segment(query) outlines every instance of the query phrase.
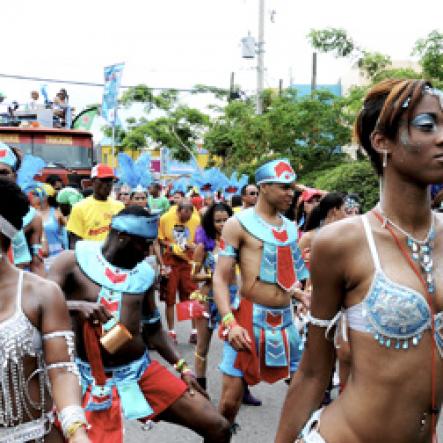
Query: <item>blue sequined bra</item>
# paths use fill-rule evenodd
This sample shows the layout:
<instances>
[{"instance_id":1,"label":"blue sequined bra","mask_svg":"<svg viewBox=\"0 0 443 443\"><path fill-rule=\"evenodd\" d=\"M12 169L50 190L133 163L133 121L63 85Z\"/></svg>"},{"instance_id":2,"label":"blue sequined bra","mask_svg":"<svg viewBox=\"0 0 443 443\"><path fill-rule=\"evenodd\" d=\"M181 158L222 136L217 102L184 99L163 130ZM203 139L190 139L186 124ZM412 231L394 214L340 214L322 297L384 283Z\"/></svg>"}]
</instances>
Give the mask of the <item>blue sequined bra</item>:
<instances>
[{"instance_id":1,"label":"blue sequined bra","mask_svg":"<svg viewBox=\"0 0 443 443\"><path fill-rule=\"evenodd\" d=\"M382 269L371 229L366 214L362 218L365 232L375 267L375 271L370 289L365 297L361 302L346 309L343 316L344 323L348 323L350 328L361 332L370 333L383 347L407 350L411 346L417 346L426 330L431 328L431 310L423 295L417 291L400 284L396 283L389 279ZM435 317L435 339L441 357L443 358L443 312L439 312Z\"/></svg>"}]
</instances>

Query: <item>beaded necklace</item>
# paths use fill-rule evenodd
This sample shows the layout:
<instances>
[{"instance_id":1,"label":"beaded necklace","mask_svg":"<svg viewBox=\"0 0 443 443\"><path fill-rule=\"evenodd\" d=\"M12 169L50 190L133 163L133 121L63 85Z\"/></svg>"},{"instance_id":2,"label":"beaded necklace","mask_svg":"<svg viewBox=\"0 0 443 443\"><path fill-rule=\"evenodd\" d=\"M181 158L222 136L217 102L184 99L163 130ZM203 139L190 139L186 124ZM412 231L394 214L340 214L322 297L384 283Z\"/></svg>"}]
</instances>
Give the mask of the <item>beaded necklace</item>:
<instances>
[{"instance_id":1,"label":"beaded necklace","mask_svg":"<svg viewBox=\"0 0 443 443\"><path fill-rule=\"evenodd\" d=\"M435 215L432 214L430 226L426 236L422 241L415 238L410 234L391 220L386 215L381 207L380 203L378 203L377 207L381 214L384 220L383 227L388 223L407 238L407 244L413 260L419 264L421 272L424 275L429 293L434 294L435 290L435 283L433 275L433 268L432 251L434 246L435 232Z\"/></svg>"}]
</instances>

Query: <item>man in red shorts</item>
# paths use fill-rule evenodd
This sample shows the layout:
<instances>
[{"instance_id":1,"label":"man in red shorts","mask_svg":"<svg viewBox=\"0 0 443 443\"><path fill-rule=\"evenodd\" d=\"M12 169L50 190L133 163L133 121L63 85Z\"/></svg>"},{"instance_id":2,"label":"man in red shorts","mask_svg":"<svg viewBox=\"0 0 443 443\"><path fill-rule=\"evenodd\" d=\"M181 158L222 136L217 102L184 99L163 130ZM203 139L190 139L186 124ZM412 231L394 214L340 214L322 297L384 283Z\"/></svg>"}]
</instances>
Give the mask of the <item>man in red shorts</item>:
<instances>
[{"instance_id":1,"label":"man in red shorts","mask_svg":"<svg viewBox=\"0 0 443 443\"><path fill-rule=\"evenodd\" d=\"M157 218L141 207L130 206L113 217L108 238L104 244L92 241L77 241L75 251L66 251L58 256L49 272L49 278L58 283L64 291L72 317L74 330L76 335L77 361L81 376L83 391L83 404L90 427L88 435L92 443L123 443L123 419L162 420L186 426L205 438L205 442L230 442L229 424L216 410L199 387L186 363L177 353L161 326L160 317L153 296L154 271L145 259L150 246L157 236ZM181 375L181 381L157 362L150 359L146 344L148 340L169 363L174 364L176 369Z\"/></svg>"},{"instance_id":2,"label":"man in red shorts","mask_svg":"<svg viewBox=\"0 0 443 443\"><path fill-rule=\"evenodd\" d=\"M158 239L163 249L163 261L165 266L170 268L167 278L164 281L161 298L165 301L166 305L165 313L169 331L168 333L173 340L176 341L174 309L176 301L176 294L178 290L180 301L188 300L191 293L197 289L196 285L191 279L191 262L195 246L194 239L196 230L200 223L200 218L194 209L191 201L187 199L183 199L177 204L176 208L172 208L160 218ZM190 339L190 343L196 343L196 330L193 325Z\"/></svg>"}]
</instances>

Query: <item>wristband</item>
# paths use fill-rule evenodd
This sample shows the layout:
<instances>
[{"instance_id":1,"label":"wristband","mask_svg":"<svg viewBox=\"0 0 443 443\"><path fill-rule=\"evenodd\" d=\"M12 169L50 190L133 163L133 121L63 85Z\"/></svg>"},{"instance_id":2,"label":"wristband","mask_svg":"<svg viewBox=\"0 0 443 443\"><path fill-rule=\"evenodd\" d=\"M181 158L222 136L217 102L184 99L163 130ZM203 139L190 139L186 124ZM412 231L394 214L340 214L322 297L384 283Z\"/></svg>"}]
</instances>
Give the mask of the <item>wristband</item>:
<instances>
[{"instance_id":1,"label":"wristband","mask_svg":"<svg viewBox=\"0 0 443 443\"><path fill-rule=\"evenodd\" d=\"M228 312L222 319L222 323L224 327L228 327L231 323L235 322L235 318L232 312Z\"/></svg>"},{"instance_id":2,"label":"wristband","mask_svg":"<svg viewBox=\"0 0 443 443\"><path fill-rule=\"evenodd\" d=\"M68 426L66 430L66 438L69 439L73 437L77 430L81 428L81 427L85 427L86 429L86 425L84 422L78 421L77 421Z\"/></svg>"},{"instance_id":3,"label":"wristband","mask_svg":"<svg viewBox=\"0 0 443 443\"><path fill-rule=\"evenodd\" d=\"M62 409L58 414L59 419L63 434L67 440L72 437L72 433L70 436L69 432L73 433L79 428L78 423L80 423L86 427L87 427L87 422L84 410L80 405L70 405Z\"/></svg>"},{"instance_id":4,"label":"wristband","mask_svg":"<svg viewBox=\"0 0 443 443\"><path fill-rule=\"evenodd\" d=\"M179 373L182 374L183 372L188 366L185 359L184 358L180 358L174 365L175 370Z\"/></svg>"},{"instance_id":5,"label":"wristband","mask_svg":"<svg viewBox=\"0 0 443 443\"><path fill-rule=\"evenodd\" d=\"M201 302L207 302L208 298L206 294L201 293L198 289L190 294L190 300L195 300Z\"/></svg>"},{"instance_id":6,"label":"wristband","mask_svg":"<svg viewBox=\"0 0 443 443\"><path fill-rule=\"evenodd\" d=\"M42 244L32 244L31 247L31 251L32 255L41 256L42 254Z\"/></svg>"}]
</instances>

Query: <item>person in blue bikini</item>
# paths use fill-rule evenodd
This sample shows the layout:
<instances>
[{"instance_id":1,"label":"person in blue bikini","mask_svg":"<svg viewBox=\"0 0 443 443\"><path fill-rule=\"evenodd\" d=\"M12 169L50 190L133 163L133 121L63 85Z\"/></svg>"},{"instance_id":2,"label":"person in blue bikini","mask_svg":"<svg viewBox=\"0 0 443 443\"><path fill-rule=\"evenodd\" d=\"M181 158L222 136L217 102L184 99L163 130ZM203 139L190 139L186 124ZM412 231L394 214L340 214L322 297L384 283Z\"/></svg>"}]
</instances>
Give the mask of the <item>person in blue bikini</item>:
<instances>
[{"instance_id":1,"label":"person in blue bikini","mask_svg":"<svg viewBox=\"0 0 443 443\"><path fill-rule=\"evenodd\" d=\"M332 443L371 443L375 442L416 443L435 441L435 427L441 405L443 362L442 316L443 302L443 221L440 215L431 211L429 184L443 182L443 93L422 80L386 80L372 87L357 118L355 129L357 139L370 158L381 180L380 203L365 215L347 218L322 228L313 242L311 258L311 274L313 290L308 338L299 370L292 381L283 409L275 442ZM346 387L338 399L322 410L313 413L319 406L335 362L333 330L340 316L345 325L343 338L351 343L351 369Z\"/></svg>"}]
</instances>

